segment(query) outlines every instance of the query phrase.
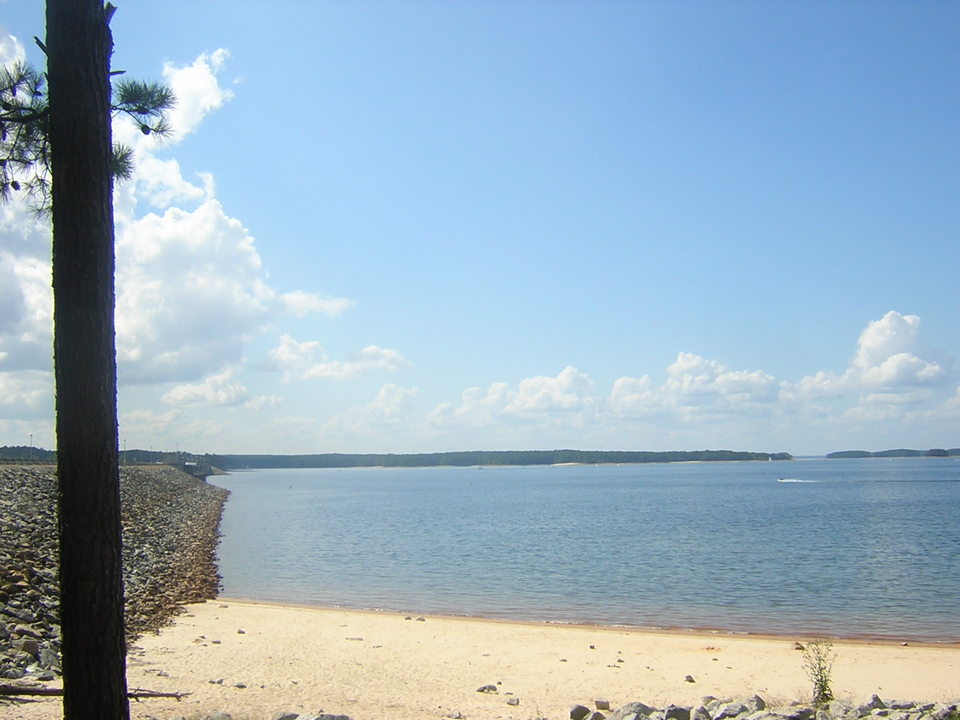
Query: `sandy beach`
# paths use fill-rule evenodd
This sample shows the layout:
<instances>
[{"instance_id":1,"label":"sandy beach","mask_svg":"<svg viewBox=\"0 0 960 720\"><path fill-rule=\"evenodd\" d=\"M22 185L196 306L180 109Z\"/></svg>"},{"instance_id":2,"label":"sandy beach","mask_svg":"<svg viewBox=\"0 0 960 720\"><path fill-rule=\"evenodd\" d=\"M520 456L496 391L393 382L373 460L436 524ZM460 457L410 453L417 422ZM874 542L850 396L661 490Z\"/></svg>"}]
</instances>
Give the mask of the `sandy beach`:
<instances>
[{"instance_id":1,"label":"sandy beach","mask_svg":"<svg viewBox=\"0 0 960 720\"><path fill-rule=\"evenodd\" d=\"M183 701L153 699L131 703L131 718L195 718L219 709L236 719L269 720L277 710L341 713L360 720L419 720L461 714L468 718L567 718L572 704L592 705L596 699L609 700L612 708L638 699L654 705L693 704L706 695L736 699L758 693L773 705L809 698L810 686L793 643L809 638L736 636L718 633L670 632L501 621L275 605L232 600L218 600L190 606L172 625L138 640L128 659L128 687L191 693ZM837 697L862 703L875 693L885 699L950 700L960 697L960 646L835 640L834 686ZM61 717L58 698L16 706L0 705L0 717L45 720ZM478 693L479 686L496 684L496 694ZM509 698L519 698L520 705L508 705Z\"/></svg>"}]
</instances>

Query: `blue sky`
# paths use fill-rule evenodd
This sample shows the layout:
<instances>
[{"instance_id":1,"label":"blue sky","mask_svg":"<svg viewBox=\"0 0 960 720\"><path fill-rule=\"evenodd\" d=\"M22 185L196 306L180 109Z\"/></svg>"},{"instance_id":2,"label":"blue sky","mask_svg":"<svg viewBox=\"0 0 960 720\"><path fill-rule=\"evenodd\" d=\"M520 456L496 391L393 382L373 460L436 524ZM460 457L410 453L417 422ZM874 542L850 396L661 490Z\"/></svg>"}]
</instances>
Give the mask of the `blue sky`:
<instances>
[{"instance_id":1,"label":"blue sky","mask_svg":"<svg viewBox=\"0 0 960 720\"><path fill-rule=\"evenodd\" d=\"M114 18L114 67L174 86L176 138L159 147L118 122L114 134L138 148L137 178L117 190L120 434L127 447L224 452L412 452L483 448L736 449L821 453L842 448L960 446L958 235L960 228L960 48L955 41L960 5L943 2L459 2L123 2ZM0 384L0 444L53 444L49 344L49 230L27 222L16 201L0 217ZM44 33L42 1L0 1L1 58L43 61L30 38Z\"/></svg>"}]
</instances>

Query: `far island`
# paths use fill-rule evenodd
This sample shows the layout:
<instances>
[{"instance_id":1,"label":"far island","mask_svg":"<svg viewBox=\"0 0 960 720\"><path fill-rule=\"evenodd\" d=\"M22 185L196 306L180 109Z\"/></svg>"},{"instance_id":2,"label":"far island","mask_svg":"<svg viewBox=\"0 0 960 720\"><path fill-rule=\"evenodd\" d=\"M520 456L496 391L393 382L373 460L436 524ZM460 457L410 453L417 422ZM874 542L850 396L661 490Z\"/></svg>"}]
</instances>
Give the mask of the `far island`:
<instances>
[{"instance_id":1,"label":"far island","mask_svg":"<svg viewBox=\"0 0 960 720\"><path fill-rule=\"evenodd\" d=\"M829 459L888 458L919 457L947 457L960 456L960 448L945 449L941 448L934 448L927 450L901 449L893 449L875 452L860 450L847 450L830 453L825 456Z\"/></svg>"}]
</instances>

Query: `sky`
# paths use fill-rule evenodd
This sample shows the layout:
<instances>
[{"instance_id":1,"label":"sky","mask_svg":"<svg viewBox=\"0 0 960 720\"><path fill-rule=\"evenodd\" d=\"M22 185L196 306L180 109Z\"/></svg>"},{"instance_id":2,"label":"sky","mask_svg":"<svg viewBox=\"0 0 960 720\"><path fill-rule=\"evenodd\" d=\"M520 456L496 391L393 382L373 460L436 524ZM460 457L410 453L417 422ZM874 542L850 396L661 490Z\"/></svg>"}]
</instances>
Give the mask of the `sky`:
<instances>
[{"instance_id":1,"label":"sky","mask_svg":"<svg viewBox=\"0 0 960 720\"><path fill-rule=\"evenodd\" d=\"M960 3L923 1L781 2L361 1L166 0L116 3L113 67L133 78L166 82L179 98L169 117L175 132L164 144L117 119L113 137L136 149L136 175L115 189L120 447L219 453L424 452L477 449L740 450L820 454L840 449L960 447L960 133ZM0 207L0 444L54 447L49 228L17 198ZM45 34L41 0L0 0L0 62L44 63L33 37Z\"/></svg>"}]
</instances>

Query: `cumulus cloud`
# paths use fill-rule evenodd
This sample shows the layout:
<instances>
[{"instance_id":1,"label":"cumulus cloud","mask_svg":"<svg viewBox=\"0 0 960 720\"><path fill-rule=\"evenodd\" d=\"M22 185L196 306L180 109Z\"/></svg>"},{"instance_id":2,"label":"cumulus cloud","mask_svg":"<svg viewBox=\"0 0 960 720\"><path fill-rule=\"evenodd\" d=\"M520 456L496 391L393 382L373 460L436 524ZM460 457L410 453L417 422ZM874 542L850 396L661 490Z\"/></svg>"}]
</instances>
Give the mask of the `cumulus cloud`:
<instances>
[{"instance_id":1,"label":"cumulus cloud","mask_svg":"<svg viewBox=\"0 0 960 720\"><path fill-rule=\"evenodd\" d=\"M13 370L51 370L52 297L49 262L26 255L17 256L0 250L0 369Z\"/></svg>"},{"instance_id":2,"label":"cumulus cloud","mask_svg":"<svg viewBox=\"0 0 960 720\"><path fill-rule=\"evenodd\" d=\"M657 392L649 375L645 375L639 378L625 377L619 378L615 381L607 403L608 410L617 417L644 417L653 415L663 408L663 397Z\"/></svg>"},{"instance_id":3,"label":"cumulus cloud","mask_svg":"<svg viewBox=\"0 0 960 720\"><path fill-rule=\"evenodd\" d=\"M535 412L577 411L583 410L592 405L593 384L589 377L571 366L567 366L555 377L538 376L521 380L517 392L513 393L503 411L509 414L521 414Z\"/></svg>"},{"instance_id":4,"label":"cumulus cloud","mask_svg":"<svg viewBox=\"0 0 960 720\"><path fill-rule=\"evenodd\" d=\"M0 24L0 66L21 62L25 61L25 50L18 38L8 33L4 27Z\"/></svg>"},{"instance_id":5,"label":"cumulus cloud","mask_svg":"<svg viewBox=\"0 0 960 720\"><path fill-rule=\"evenodd\" d=\"M30 371L17 373L0 372L0 418L23 419L34 419L50 413L53 406L52 383L50 373Z\"/></svg>"},{"instance_id":6,"label":"cumulus cloud","mask_svg":"<svg viewBox=\"0 0 960 720\"><path fill-rule=\"evenodd\" d=\"M842 424L898 421L909 423L957 414L960 404L950 385L951 375L941 364L923 358L919 351L919 317L892 312L868 324L859 337L856 353L844 373L820 371L792 383L759 369L733 369L721 361L682 351L665 369L664 381L657 383L652 374L618 377L605 397L595 390L591 377L570 366L554 377L538 376L520 380L515 387L500 381L485 388L464 389L458 402L440 402L428 416L428 425L438 432L461 432L468 427L480 432L502 432L500 444L507 442L517 423L529 428L538 427L546 434L566 428L589 428L591 437L613 437L619 428L646 428L651 436L734 442L750 441L743 435L769 434L775 426L786 438L818 428L828 443Z\"/></svg>"},{"instance_id":7,"label":"cumulus cloud","mask_svg":"<svg viewBox=\"0 0 960 720\"><path fill-rule=\"evenodd\" d=\"M918 348L921 319L915 315L904 315L895 311L889 311L880 319L869 322L859 336L855 355L843 374L823 371L801 378L798 382L785 385L785 392L792 398L799 401L850 396L859 396L861 404L867 407L876 407L878 398L887 398L884 404L900 405L924 397L927 393L917 391L931 391L950 382L950 373L940 363L920 357ZM876 413L864 411L867 416L875 417Z\"/></svg>"},{"instance_id":8,"label":"cumulus cloud","mask_svg":"<svg viewBox=\"0 0 960 720\"><path fill-rule=\"evenodd\" d=\"M338 315L353 305L354 301L344 298L338 298L321 296L315 293L310 293L302 291L292 291L281 295L280 300L284 307L291 313L300 318L310 312L315 312L333 316Z\"/></svg>"},{"instance_id":9,"label":"cumulus cloud","mask_svg":"<svg viewBox=\"0 0 960 720\"><path fill-rule=\"evenodd\" d=\"M135 175L138 186L139 197L147 200L154 207L163 208L178 202L197 202L213 196L213 186L208 187L203 184L197 185L189 182L183 177L179 163L174 159L161 160L150 154L142 153L137 162Z\"/></svg>"},{"instance_id":10,"label":"cumulus cloud","mask_svg":"<svg viewBox=\"0 0 960 720\"><path fill-rule=\"evenodd\" d=\"M118 358L122 380L130 383L180 381L199 377L211 370L240 360L246 340L266 327L277 308L276 293L265 283L260 261L248 232L240 223L226 216L217 200L209 200L191 212L172 207L162 215L150 214L126 225L118 230L117 305Z\"/></svg>"},{"instance_id":11,"label":"cumulus cloud","mask_svg":"<svg viewBox=\"0 0 960 720\"><path fill-rule=\"evenodd\" d=\"M192 381L225 366L241 364L246 344L283 315L338 314L350 306L352 301L303 290L281 292L270 285L252 236L239 220L229 215L216 197L213 175L199 172L197 184L186 180L176 159L161 160L155 155L197 129L206 114L224 104L232 95L219 83L218 74L229 56L224 50L203 54L188 66L164 65L164 76L178 99L170 117L174 137L163 146L118 119L117 128L138 151L134 180L118 192L117 260L117 323L120 378L122 383L156 383ZM137 216L136 205L141 199L162 210Z\"/></svg>"},{"instance_id":12,"label":"cumulus cloud","mask_svg":"<svg viewBox=\"0 0 960 720\"><path fill-rule=\"evenodd\" d=\"M488 426L503 422L546 422L557 420L563 423L582 424L596 412L597 404L591 379L572 366L568 366L555 376L537 376L521 380L514 391L507 383L498 382L491 384L486 391L476 387L463 390L459 405L452 403L442 403L435 408L428 418L428 422L435 427L450 426Z\"/></svg>"},{"instance_id":13,"label":"cumulus cloud","mask_svg":"<svg viewBox=\"0 0 960 720\"><path fill-rule=\"evenodd\" d=\"M246 401L249 395L247 388L242 383L235 379L237 371L236 367L229 367L220 372L212 374L205 378L203 382L179 385L166 392L162 399L165 403L181 407L196 406L232 406L240 404Z\"/></svg>"},{"instance_id":14,"label":"cumulus cloud","mask_svg":"<svg viewBox=\"0 0 960 720\"><path fill-rule=\"evenodd\" d=\"M682 405L700 405L721 403L728 406L749 403L768 403L777 400L778 384L774 377L762 371L731 370L719 361L706 359L692 353L680 352L676 361L667 368L667 380L663 388L664 394L668 396L671 402Z\"/></svg>"},{"instance_id":15,"label":"cumulus cloud","mask_svg":"<svg viewBox=\"0 0 960 720\"><path fill-rule=\"evenodd\" d=\"M213 174L201 171L188 180L174 156L179 141L199 128L205 116L225 104L233 94L219 79L230 54L218 49L184 65L166 63L162 78L173 90L178 102L169 115L174 134L163 143L143 134L123 116L114 120L114 137L134 149L136 162L132 181L118 185L115 191L117 331L118 367L122 393L133 386L160 386L161 392L138 397L159 397L178 413L190 408L235 406L257 411L277 406L281 399L275 395L251 397L243 381L247 348L254 339L283 323L285 318L316 314L335 316L350 308L353 301L308 289L279 289L270 282L253 238L241 221L230 215L217 198ZM52 307L49 223L36 218L20 197L0 205L0 371L4 372L5 406L27 411L44 405L31 372L43 371L45 386L52 385ZM400 353L371 345L351 360L319 362L308 374L350 377L368 368L406 366ZM126 413L127 426L161 434L185 419L165 413L142 414ZM23 58L23 49L15 39L0 31L0 61Z\"/></svg>"},{"instance_id":16,"label":"cumulus cloud","mask_svg":"<svg viewBox=\"0 0 960 720\"><path fill-rule=\"evenodd\" d=\"M196 130L205 116L225 103L233 96L233 92L221 86L218 75L229 58L229 52L223 48L210 53L204 53L197 57L191 65L181 66L169 62L164 64L163 73L164 81L174 90L177 102L168 115L174 138L177 141Z\"/></svg>"},{"instance_id":17,"label":"cumulus cloud","mask_svg":"<svg viewBox=\"0 0 960 720\"><path fill-rule=\"evenodd\" d=\"M380 389L376 397L370 402L364 405L350 408L331 419L322 428L321 435L331 437L361 437L367 440L388 431L395 432L406 424L411 414L414 402L419 393L419 388L404 388L394 384L385 384Z\"/></svg>"},{"instance_id":18,"label":"cumulus cloud","mask_svg":"<svg viewBox=\"0 0 960 720\"><path fill-rule=\"evenodd\" d=\"M318 341L298 342L288 334L281 335L279 346L270 351L267 367L272 370L282 372L284 381L324 378L344 379L354 377L370 370L395 370L409 367L408 361L397 351L372 345L366 347L345 361L330 359Z\"/></svg>"},{"instance_id":19,"label":"cumulus cloud","mask_svg":"<svg viewBox=\"0 0 960 720\"><path fill-rule=\"evenodd\" d=\"M857 353L852 363L852 370L859 373L859 380L864 386L874 388L904 388L937 384L948 379L948 374L939 364L921 359L916 355L921 319L915 315L904 315L890 310L879 320L870 322L859 337Z\"/></svg>"}]
</instances>

